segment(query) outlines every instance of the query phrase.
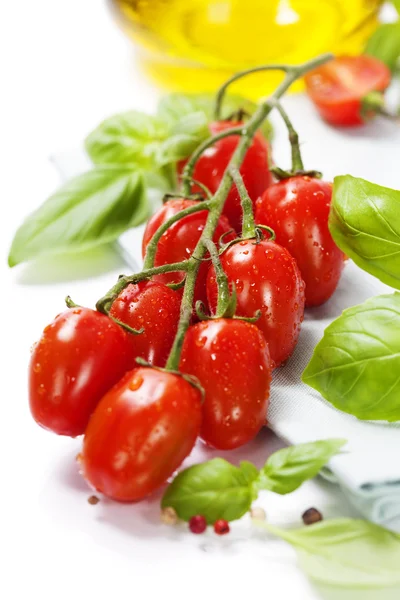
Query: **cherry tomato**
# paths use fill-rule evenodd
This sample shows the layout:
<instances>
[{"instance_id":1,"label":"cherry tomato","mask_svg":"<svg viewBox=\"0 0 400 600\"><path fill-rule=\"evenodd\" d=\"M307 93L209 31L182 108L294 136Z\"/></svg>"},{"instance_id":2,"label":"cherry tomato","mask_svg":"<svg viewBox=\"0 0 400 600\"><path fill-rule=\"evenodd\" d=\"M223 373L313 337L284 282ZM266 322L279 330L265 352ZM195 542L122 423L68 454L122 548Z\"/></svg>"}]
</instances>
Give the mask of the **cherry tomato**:
<instances>
[{"instance_id":1,"label":"cherry tomato","mask_svg":"<svg viewBox=\"0 0 400 600\"><path fill-rule=\"evenodd\" d=\"M204 210L185 217L176 223L164 233L159 241L155 261L155 266L181 261L190 258L204 228L208 212ZM183 209L196 204L196 201L187 199L171 199L163 205L159 211L148 221L144 234L142 245L143 257L148 244L156 231L163 223ZM195 294L195 300L206 302L206 280L208 268L207 261L200 266L196 283ZM217 243L222 235L233 229L225 216L221 216L214 235L214 241ZM164 283L176 283L182 280L184 274L181 272L156 275L152 280ZM233 239L234 235L227 235L224 239L228 241Z\"/></svg>"},{"instance_id":2,"label":"cherry tomato","mask_svg":"<svg viewBox=\"0 0 400 600\"><path fill-rule=\"evenodd\" d=\"M227 166L240 140L240 135L232 135L217 142L202 155L195 166L193 177L208 187L212 193L216 193ZM241 167L240 171L250 197L254 202L272 182L272 176L269 170L268 161L269 145L259 131L253 139L252 143L247 152ZM239 193L233 184L227 198L224 209L224 213L235 230L240 234L242 225L242 212ZM219 121L210 124L210 130L212 135L243 124L239 122ZM179 165L178 170L182 170L186 161ZM200 191L195 186L193 191Z\"/></svg>"},{"instance_id":3,"label":"cherry tomato","mask_svg":"<svg viewBox=\"0 0 400 600\"><path fill-rule=\"evenodd\" d=\"M374 91L383 92L389 85L391 78L391 73L387 66L377 58L365 55L358 56L344 56L338 57L319 67L305 76L307 91L323 119L334 125L345 126L359 125L365 122L365 117L373 116L367 112L367 116L362 114L362 100L369 93Z\"/></svg>"},{"instance_id":4,"label":"cherry tomato","mask_svg":"<svg viewBox=\"0 0 400 600\"><path fill-rule=\"evenodd\" d=\"M317 179L304 176L296 176L282 181L268 188L261 198L257 199L256 218L256 223L268 225L275 231L277 243L286 248L296 260L306 286L305 291L306 306L316 306L328 300L337 287L344 264L344 254L335 244L328 228L328 221L332 192L332 184Z\"/></svg>"},{"instance_id":5,"label":"cherry tomato","mask_svg":"<svg viewBox=\"0 0 400 600\"><path fill-rule=\"evenodd\" d=\"M271 377L271 365L268 347L262 332L254 325L243 321L222 318L217 320L203 321L190 327L185 337L181 359L180 370L197 377L205 391L205 400L203 406L203 420L200 436L210 445L221 450L237 448L254 438L266 421Z\"/></svg>"},{"instance_id":6,"label":"cherry tomato","mask_svg":"<svg viewBox=\"0 0 400 600\"><path fill-rule=\"evenodd\" d=\"M32 354L29 370L29 390L30 408L35 421L43 427L61 435L76 436L83 434L91 414L102 397L124 374L134 363L131 344L125 331L107 316L91 309L78 307L69 309L58 316L44 331Z\"/></svg>"},{"instance_id":7,"label":"cherry tomato","mask_svg":"<svg viewBox=\"0 0 400 600\"><path fill-rule=\"evenodd\" d=\"M129 284L119 295L111 307L110 314L114 317L136 330L144 328L144 332L139 335L129 334L132 344L132 352L135 356L143 358L151 364L162 367L165 365L176 334L180 311L181 296L164 284L152 281L143 281L136 284Z\"/></svg>"},{"instance_id":8,"label":"cherry tomato","mask_svg":"<svg viewBox=\"0 0 400 600\"><path fill-rule=\"evenodd\" d=\"M268 344L272 363L274 367L278 366L292 354L298 339L304 311L304 285L296 262L286 249L274 242L265 240L257 243L253 240L244 240L231 246L221 256L221 262L229 281L235 284L237 295L237 305L236 314L240 316L253 317L257 310L261 310L261 315L256 324L263 333ZM217 289L214 269L211 265L208 275L207 286L207 294L210 307L215 310L217 303Z\"/></svg>"},{"instance_id":9,"label":"cherry tomato","mask_svg":"<svg viewBox=\"0 0 400 600\"><path fill-rule=\"evenodd\" d=\"M97 407L91 418L85 434L82 454L80 460L84 476L91 485L103 494L118 501L131 502L140 500L154 491L167 480L191 451L200 430L201 420L201 393L179 375L148 368L139 367L126 374L119 383L106 394Z\"/></svg>"}]
</instances>

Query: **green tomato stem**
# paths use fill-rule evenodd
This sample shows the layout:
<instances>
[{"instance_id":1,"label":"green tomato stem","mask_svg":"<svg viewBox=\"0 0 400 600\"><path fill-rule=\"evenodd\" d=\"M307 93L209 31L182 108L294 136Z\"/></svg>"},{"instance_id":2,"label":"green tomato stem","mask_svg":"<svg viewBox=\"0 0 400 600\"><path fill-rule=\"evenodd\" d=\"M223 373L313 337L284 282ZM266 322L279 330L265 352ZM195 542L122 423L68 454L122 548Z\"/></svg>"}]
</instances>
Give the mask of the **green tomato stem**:
<instances>
[{"instance_id":1,"label":"green tomato stem","mask_svg":"<svg viewBox=\"0 0 400 600\"><path fill-rule=\"evenodd\" d=\"M288 130L289 136L289 140L291 147L292 170L293 174L304 171L304 167L301 155L300 147L299 142L299 137L288 115L279 101L275 103L276 108L280 114Z\"/></svg>"},{"instance_id":2,"label":"green tomato stem","mask_svg":"<svg viewBox=\"0 0 400 600\"><path fill-rule=\"evenodd\" d=\"M216 316L219 317L223 316L230 302L230 295L228 278L223 269L219 255L218 249L212 240L207 240L205 244L210 255L215 270L218 293L218 299L217 303Z\"/></svg>"},{"instance_id":3,"label":"green tomato stem","mask_svg":"<svg viewBox=\"0 0 400 600\"><path fill-rule=\"evenodd\" d=\"M131 283L137 283L143 280L148 279L155 275L172 272L188 271L190 262L190 260L185 260L185 261L164 265L143 270L139 273L129 276L121 276L113 287L101 298L96 302L96 309L100 312L108 314L112 304L119 294Z\"/></svg>"},{"instance_id":4,"label":"green tomato stem","mask_svg":"<svg viewBox=\"0 0 400 600\"><path fill-rule=\"evenodd\" d=\"M151 239L147 247L143 268L148 269L153 268L156 255L158 243L163 234L176 222L187 216L203 210L210 210L212 202L206 201L196 204L192 205L169 218L168 220L159 227Z\"/></svg>"},{"instance_id":5,"label":"green tomato stem","mask_svg":"<svg viewBox=\"0 0 400 600\"><path fill-rule=\"evenodd\" d=\"M242 237L245 239L249 239L254 238L256 234L253 210L253 204L250 198L239 170L237 168L231 167L229 173L238 191L241 200L241 204L243 212L242 231Z\"/></svg>"},{"instance_id":6,"label":"green tomato stem","mask_svg":"<svg viewBox=\"0 0 400 600\"><path fill-rule=\"evenodd\" d=\"M294 73L298 73L290 82L289 86L298 78L299 78L307 72L332 59L333 55L329 53L320 56L313 60L297 66L293 66L282 64L264 65L240 71L228 79L219 89L217 93L215 106L214 117L216 120L220 119L222 103L227 89L232 83L248 75L263 71L280 70L290 76ZM275 92L275 97L278 98L283 94L279 92L280 87L286 83L287 76ZM312 67L308 67L311 63Z\"/></svg>"},{"instance_id":7,"label":"green tomato stem","mask_svg":"<svg viewBox=\"0 0 400 600\"><path fill-rule=\"evenodd\" d=\"M201 144L198 147L193 153L186 164L182 176L182 189L183 193L189 195L191 191L191 182L194 166L204 151L215 143L220 140L235 134L242 135L244 127L240 126L241 127L234 127L224 130L213 136L207 139Z\"/></svg>"}]
</instances>

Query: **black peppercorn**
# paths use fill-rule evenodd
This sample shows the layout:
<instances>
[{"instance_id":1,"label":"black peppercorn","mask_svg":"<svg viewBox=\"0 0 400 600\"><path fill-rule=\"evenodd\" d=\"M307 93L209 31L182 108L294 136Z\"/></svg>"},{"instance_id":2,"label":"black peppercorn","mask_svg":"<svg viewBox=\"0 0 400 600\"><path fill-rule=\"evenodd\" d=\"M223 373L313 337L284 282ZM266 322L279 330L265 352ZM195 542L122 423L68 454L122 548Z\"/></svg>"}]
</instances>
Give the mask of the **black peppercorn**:
<instances>
[{"instance_id":1,"label":"black peppercorn","mask_svg":"<svg viewBox=\"0 0 400 600\"><path fill-rule=\"evenodd\" d=\"M310 525L318 522L323 520L323 516L322 515L317 509L312 507L308 509L303 513L302 518L305 525Z\"/></svg>"}]
</instances>

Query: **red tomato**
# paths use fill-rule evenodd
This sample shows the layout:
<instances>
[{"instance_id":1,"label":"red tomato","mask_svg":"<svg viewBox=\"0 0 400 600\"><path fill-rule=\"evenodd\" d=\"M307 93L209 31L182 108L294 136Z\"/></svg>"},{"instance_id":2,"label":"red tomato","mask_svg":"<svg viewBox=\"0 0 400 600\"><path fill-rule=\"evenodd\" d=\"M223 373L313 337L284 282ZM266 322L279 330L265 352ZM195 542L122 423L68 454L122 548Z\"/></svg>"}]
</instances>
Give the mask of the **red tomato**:
<instances>
[{"instance_id":1,"label":"red tomato","mask_svg":"<svg viewBox=\"0 0 400 600\"><path fill-rule=\"evenodd\" d=\"M391 78L391 73L387 66L378 59L371 56L362 55L360 56L344 56L338 57L319 67L305 76L307 91L323 119L334 125L347 126L358 125L365 122L365 118L362 114L362 100L369 93L375 91L383 92L389 85Z\"/></svg>"},{"instance_id":2,"label":"red tomato","mask_svg":"<svg viewBox=\"0 0 400 600\"><path fill-rule=\"evenodd\" d=\"M272 363L274 367L278 366L292 354L298 339L304 311L304 285L297 264L288 251L273 241L264 240L258 243L253 240L244 240L231 246L221 256L221 263L230 282L234 282L237 294L237 315L251 317L260 309L262 314L256 324L263 333L268 344ZM207 286L207 294L210 307L215 310L217 303L217 289L214 269L211 265L208 275Z\"/></svg>"},{"instance_id":3,"label":"red tomato","mask_svg":"<svg viewBox=\"0 0 400 600\"><path fill-rule=\"evenodd\" d=\"M181 359L180 370L197 377L205 391L205 400L203 406L203 420L200 434L204 441L216 448L221 450L237 448L254 438L266 421L271 377L271 367L268 346L262 333L255 325L238 320L221 318L216 320L204 321L190 327L185 338Z\"/></svg>"},{"instance_id":4,"label":"red tomato","mask_svg":"<svg viewBox=\"0 0 400 600\"><path fill-rule=\"evenodd\" d=\"M204 210L185 217L173 225L159 240L155 262L155 266L181 261L190 258L204 228L208 212ZM170 218L185 208L196 204L195 200L181 199L172 199L165 203L161 208L148 222L144 234L142 245L143 257L149 242L159 227ZM196 283L195 294L195 300L206 302L206 280L209 263L205 262L200 267ZM226 217L221 215L213 239L217 243L222 235L232 229ZM183 272L156 275L153 280L165 283L176 283L182 280ZM234 238L233 234L224 238L227 242Z\"/></svg>"},{"instance_id":5,"label":"red tomato","mask_svg":"<svg viewBox=\"0 0 400 600\"><path fill-rule=\"evenodd\" d=\"M29 390L30 406L33 417L39 425L60 435L77 436L83 434L91 414L102 397L124 374L134 363L131 344L125 331L105 315L90 309L78 307L69 309L58 316L44 331L32 354L29 371Z\"/></svg>"},{"instance_id":6,"label":"red tomato","mask_svg":"<svg viewBox=\"0 0 400 600\"><path fill-rule=\"evenodd\" d=\"M178 375L153 369L140 367L128 372L123 379L106 394L97 407L86 430L82 454L80 458L84 476L91 485L103 494L118 501L131 502L140 500L154 491L168 479L191 451L200 430L201 420L201 395L199 391Z\"/></svg>"},{"instance_id":7,"label":"red tomato","mask_svg":"<svg viewBox=\"0 0 400 600\"><path fill-rule=\"evenodd\" d=\"M282 181L268 188L261 198L257 199L256 222L270 226L276 233L276 242L286 248L296 260L306 286L305 291L306 306L316 306L328 300L337 287L344 264L344 254L335 244L328 228L328 221L332 192L332 184L305 176L296 176Z\"/></svg>"},{"instance_id":8,"label":"red tomato","mask_svg":"<svg viewBox=\"0 0 400 600\"><path fill-rule=\"evenodd\" d=\"M143 281L136 284L129 284L119 295L111 307L110 314L124 323L137 330L144 328L144 332L139 335L129 334L132 344L132 352L135 356L140 357L152 364L161 367L165 366L177 329L180 312L181 295L161 283L150 281Z\"/></svg>"},{"instance_id":9,"label":"red tomato","mask_svg":"<svg viewBox=\"0 0 400 600\"><path fill-rule=\"evenodd\" d=\"M269 170L268 161L269 145L260 132L257 132L244 158L240 171L250 197L254 202L272 182L272 176ZM193 177L208 187L212 193L216 193L227 166L240 140L240 135L232 135L217 142L202 155L195 166ZM224 213L235 230L240 234L242 225L242 212L239 193L233 184L224 207ZM212 135L242 124L238 122L218 121L210 124L210 130ZM179 167L180 172L186 162L182 162ZM195 187L193 191L201 191Z\"/></svg>"}]
</instances>

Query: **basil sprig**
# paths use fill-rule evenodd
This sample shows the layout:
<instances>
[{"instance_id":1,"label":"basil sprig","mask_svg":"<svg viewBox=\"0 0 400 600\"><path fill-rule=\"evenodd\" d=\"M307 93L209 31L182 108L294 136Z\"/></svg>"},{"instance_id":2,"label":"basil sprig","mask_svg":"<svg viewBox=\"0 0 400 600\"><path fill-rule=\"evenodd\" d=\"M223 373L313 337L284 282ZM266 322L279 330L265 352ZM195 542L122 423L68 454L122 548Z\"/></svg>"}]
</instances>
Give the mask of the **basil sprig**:
<instances>
[{"instance_id":1,"label":"basil sprig","mask_svg":"<svg viewBox=\"0 0 400 600\"><path fill-rule=\"evenodd\" d=\"M10 250L8 261L10 266L44 255L86 250L97 245L115 240L125 230L138 224L148 217L148 206L143 178L140 172L134 172L130 166L107 165L98 167L71 180L63 186L40 207L26 219L17 231Z\"/></svg>"},{"instance_id":2,"label":"basil sprig","mask_svg":"<svg viewBox=\"0 0 400 600\"><path fill-rule=\"evenodd\" d=\"M114 241L126 230L143 222L148 217L150 209L147 193L150 189L160 197L167 191L172 191L176 184L176 162L188 157L199 144L210 135L209 126L215 101L213 95L203 94L184 95L180 94L171 94L161 99L155 117L135 110L109 117L89 134L85 142L86 150L95 166L93 170L71 180L48 199L43 205L27 218L18 230L13 241L9 256L10 266L45 255L82 251L94 246ZM255 104L238 96L227 96L223 115L225 119L240 108L251 114L257 108ZM270 139L272 131L271 125L267 122L263 129L265 135Z\"/></svg>"},{"instance_id":3,"label":"basil sprig","mask_svg":"<svg viewBox=\"0 0 400 600\"><path fill-rule=\"evenodd\" d=\"M400 420L400 337L399 333L400 317L400 292L374 297L359 305L344 311L342 315L326 328L322 339L315 348L313 355L302 376L304 382L315 389L337 408L361 419L395 421Z\"/></svg>"},{"instance_id":4,"label":"basil sprig","mask_svg":"<svg viewBox=\"0 0 400 600\"><path fill-rule=\"evenodd\" d=\"M187 521L193 516L199 514L203 515L209 523L213 523L218 519L235 520L240 518L249 510L252 503L257 497L260 490L270 490L280 494L285 494L295 490L305 481L315 476L331 457L338 453L346 441L342 439L328 439L294 446L279 450L270 456L263 468L259 471L252 463L245 461L237 467L223 459L216 458L204 463L195 465L180 472L168 487L162 499L162 507L171 507L175 509L179 517Z\"/></svg>"},{"instance_id":5,"label":"basil sprig","mask_svg":"<svg viewBox=\"0 0 400 600\"><path fill-rule=\"evenodd\" d=\"M347 175L335 177L329 223L330 231L335 242L359 267L378 278L384 283L400 290L400 191L393 190L361 179Z\"/></svg>"},{"instance_id":6,"label":"basil sprig","mask_svg":"<svg viewBox=\"0 0 400 600\"><path fill-rule=\"evenodd\" d=\"M393 587L400 584L400 535L390 531L378 525L362 520L342 518L323 521L313 525L294 530L285 530L263 522L260 526L291 544L297 551L300 566L310 578L317 582L334 586L356 589Z\"/></svg>"}]
</instances>

